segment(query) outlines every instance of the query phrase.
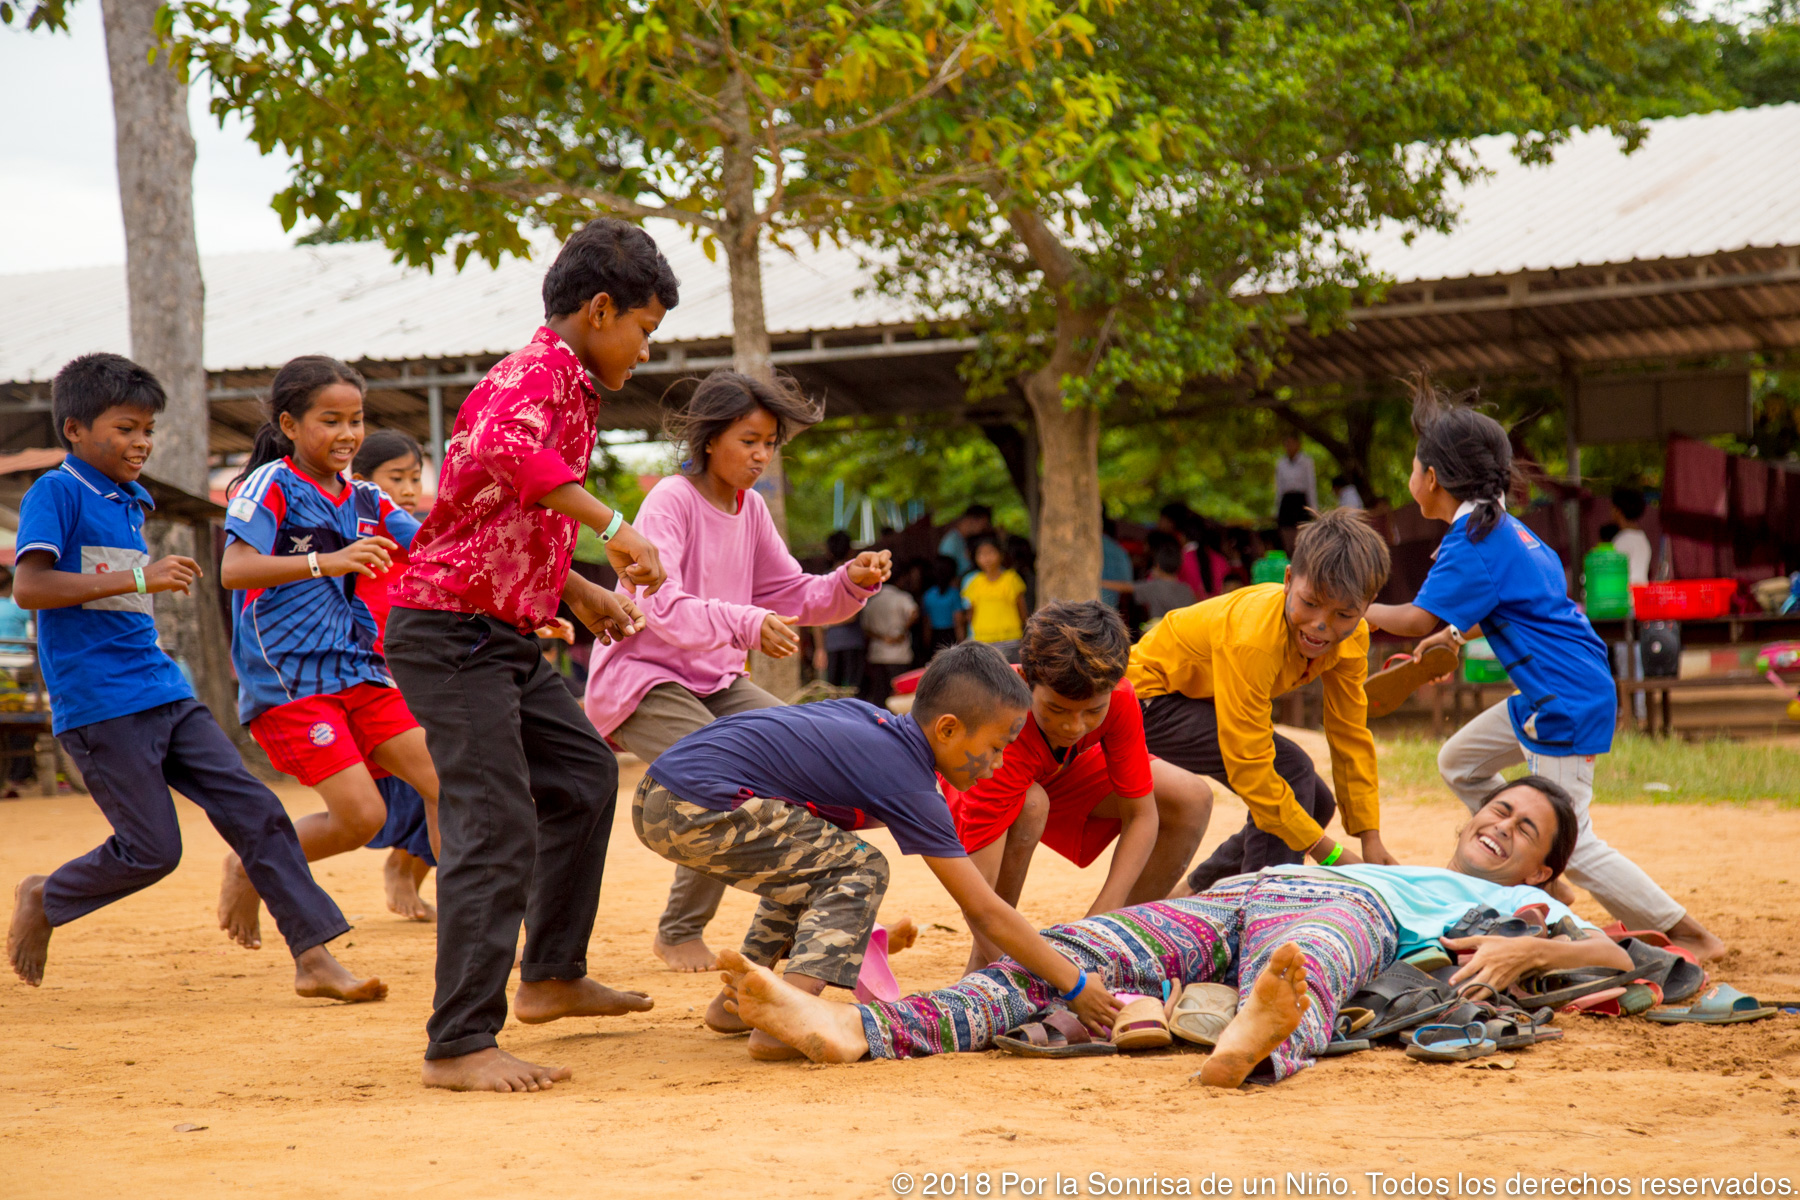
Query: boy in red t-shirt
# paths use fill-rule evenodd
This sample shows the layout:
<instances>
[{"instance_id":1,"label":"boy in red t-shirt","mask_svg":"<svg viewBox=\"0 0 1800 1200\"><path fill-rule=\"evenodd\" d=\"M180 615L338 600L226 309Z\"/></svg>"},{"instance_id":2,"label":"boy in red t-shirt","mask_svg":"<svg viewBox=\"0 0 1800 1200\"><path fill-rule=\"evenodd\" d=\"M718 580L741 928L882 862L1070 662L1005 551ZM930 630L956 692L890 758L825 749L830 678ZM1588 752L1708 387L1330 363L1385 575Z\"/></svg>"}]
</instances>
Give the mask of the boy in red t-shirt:
<instances>
[{"instance_id":1,"label":"boy in red t-shirt","mask_svg":"<svg viewBox=\"0 0 1800 1200\"><path fill-rule=\"evenodd\" d=\"M1212 792L1205 779L1147 753L1140 706L1125 676L1131 643L1124 622L1109 604L1091 602L1057 602L1040 609L1026 624L1020 651L1020 670L1032 693L1032 712L993 776L962 792L944 784L961 843L999 897L1016 907L1033 852L1040 840L1079 866L1089 866L1115 838L1118 842L1105 882L1086 916L1166 898L1194 855L1211 817ZM1000 953L977 934L966 971L980 970L998 959Z\"/></svg>"}]
</instances>

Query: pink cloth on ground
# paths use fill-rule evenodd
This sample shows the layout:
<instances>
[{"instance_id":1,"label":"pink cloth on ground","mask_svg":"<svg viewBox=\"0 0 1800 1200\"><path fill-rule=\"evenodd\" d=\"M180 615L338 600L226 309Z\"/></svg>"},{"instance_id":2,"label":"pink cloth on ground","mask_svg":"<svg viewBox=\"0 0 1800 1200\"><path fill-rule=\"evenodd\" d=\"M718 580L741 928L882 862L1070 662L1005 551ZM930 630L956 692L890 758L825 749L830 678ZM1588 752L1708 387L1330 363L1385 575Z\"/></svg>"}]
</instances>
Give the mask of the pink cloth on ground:
<instances>
[{"instance_id":1,"label":"pink cloth on ground","mask_svg":"<svg viewBox=\"0 0 1800 1200\"><path fill-rule=\"evenodd\" d=\"M716 693L746 673L747 652L759 644L762 625L767 613L799 618L802 625L833 625L854 616L874 592L851 583L844 566L825 576L805 574L776 530L762 497L754 491L741 492L739 511L730 515L714 507L684 475L664 478L650 491L632 524L657 547L668 577L655 595L637 597L648 628L623 642L594 649L584 703L587 713L602 735L609 735L629 718L646 693L660 683L675 683L700 696Z\"/></svg>"}]
</instances>

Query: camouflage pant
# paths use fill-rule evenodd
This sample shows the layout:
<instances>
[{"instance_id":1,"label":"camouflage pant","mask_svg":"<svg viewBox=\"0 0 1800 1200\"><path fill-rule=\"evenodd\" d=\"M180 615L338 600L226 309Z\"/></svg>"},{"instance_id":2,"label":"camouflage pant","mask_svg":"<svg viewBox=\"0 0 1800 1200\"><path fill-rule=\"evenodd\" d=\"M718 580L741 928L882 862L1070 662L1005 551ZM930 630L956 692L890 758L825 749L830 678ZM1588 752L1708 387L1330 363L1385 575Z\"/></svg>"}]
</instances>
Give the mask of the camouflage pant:
<instances>
[{"instance_id":1,"label":"camouflage pant","mask_svg":"<svg viewBox=\"0 0 1800 1200\"><path fill-rule=\"evenodd\" d=\"M666 859L762 897L743 944L742 953L753 962L772 967L785 953L789 971L847 988L854 987L890 874L881 852L847 831L787 802L756 796L732 811L716 811L685 801L646 776L637 791L633 807L634 828L645 845Z\"/></svg>"}]
</instances>

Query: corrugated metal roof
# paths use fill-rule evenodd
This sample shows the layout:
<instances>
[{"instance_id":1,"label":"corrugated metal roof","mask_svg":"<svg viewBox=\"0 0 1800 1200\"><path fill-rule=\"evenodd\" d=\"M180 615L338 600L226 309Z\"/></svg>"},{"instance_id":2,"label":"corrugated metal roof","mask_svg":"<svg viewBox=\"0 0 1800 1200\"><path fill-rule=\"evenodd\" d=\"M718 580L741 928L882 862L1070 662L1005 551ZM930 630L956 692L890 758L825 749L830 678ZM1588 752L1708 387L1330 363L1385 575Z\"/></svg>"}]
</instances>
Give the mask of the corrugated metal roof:
<instances>
[{"instance_id":1,"label":"corrugated metal roof","mask_svg":"<svg viewBox=\"0 0 1800 1200\"><path fill-rule=\"evenodd\" d=\"M1800 245L1800 103L1655 121L1643 148L1628 157L1605 131L1576 135L1546 167L1525 167L1507 155L1505 139L1483 139L1477 151L1493 173L1456 197L1462 218L1453 234L1420 234L1409 246L1397 226L1359 239L1377 268L1404 284L1697 256L1754 247ZM203 262L208 291L205 358L212 371L269 368L298 354L322 352L353 361L459 358L504 353L519 344L541 319L540 285L546 256L434 273L395 266L380 246L352 245L213 257ZM122 266L0 277L0 381L47 380L64 361L85 351L129 349ZM896 300L870 294L856 253L828 246L766 254L765 294L771 329L776 335L908 324L916 315ZM652 230L682 280L682 303L665 322L658 341L681 343L729 338L731 328L728 281L722 254L715 264L672 222L651 222Z\"/></svg>"}]
</instances>

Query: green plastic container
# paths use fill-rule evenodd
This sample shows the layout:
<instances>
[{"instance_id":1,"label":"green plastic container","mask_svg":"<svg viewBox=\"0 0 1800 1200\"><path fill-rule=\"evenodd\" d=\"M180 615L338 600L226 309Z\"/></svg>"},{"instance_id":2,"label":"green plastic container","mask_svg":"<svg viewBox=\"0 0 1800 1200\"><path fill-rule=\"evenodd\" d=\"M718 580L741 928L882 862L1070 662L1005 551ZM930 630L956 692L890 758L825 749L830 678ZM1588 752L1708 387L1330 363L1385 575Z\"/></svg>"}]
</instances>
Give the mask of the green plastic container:
<instances>
[{"instance_id":1,"label":"green plastic container","mask_svg":"<svg viewBox=\"0 0 1800 1200\"><path fill-rule=\"evenodd\" d=\"M1622 619L1630 616L1632 608L1629 584L1629 565L1626 557L1615 550L1610 543L1600 543L1584 557L1584 603L1589 621Z\"/></svg>"},{"instance_id":2,"label":"green plastic container","mask_svg":"<svg viewBox=\"0 0 1800 1200\"><path fill-rule=\"evenodd\" d=\"M1267 553L1252 564L1252 584L1283 583L1289 564L1289 558L1285 552L1277 550Z\"/></svg>"},{"instance_id":3,"label":"green plastic container","mask_svg":"<svg viewBox=\"0 0 1800 1200\"><path fill-rule=\"evenodd\" d=\"M1477 638L1469 641L1464 647L1462 667L1464 681L1471 683L1496 683L1505 682L1508 676L1486 638Z\"/></svg>"}]
</instances>

